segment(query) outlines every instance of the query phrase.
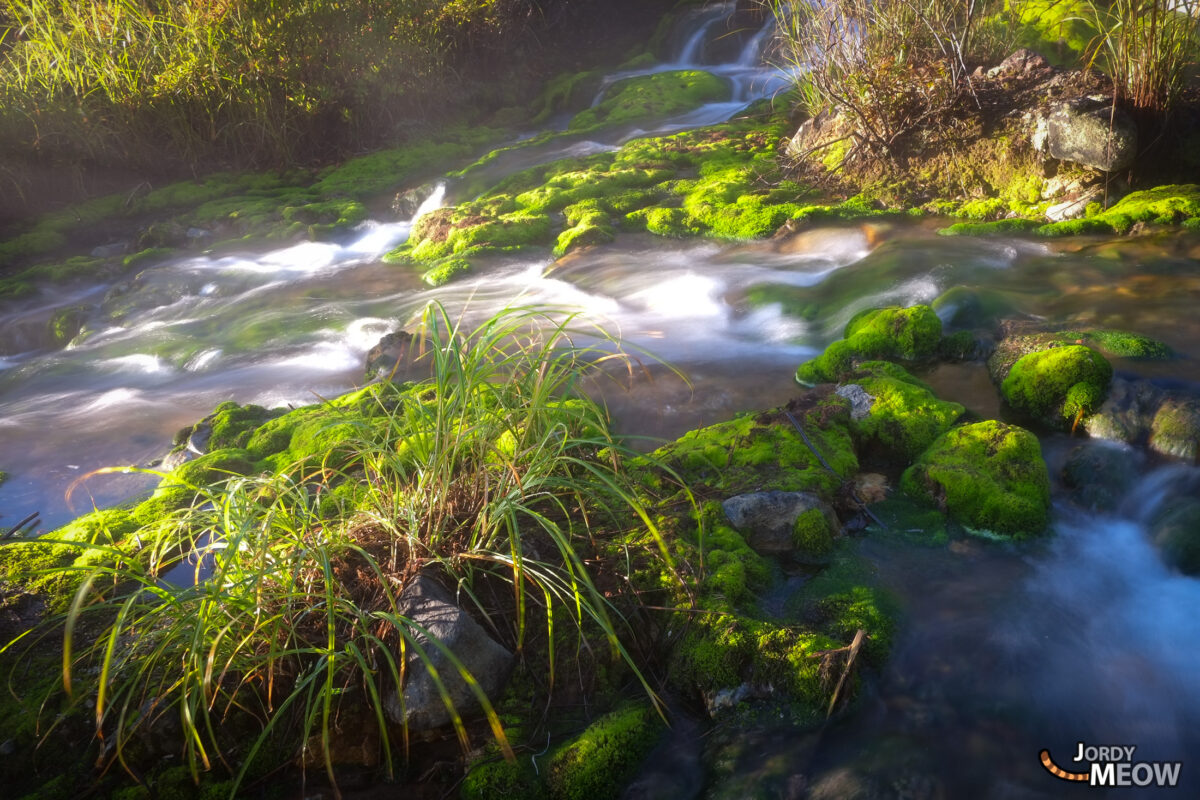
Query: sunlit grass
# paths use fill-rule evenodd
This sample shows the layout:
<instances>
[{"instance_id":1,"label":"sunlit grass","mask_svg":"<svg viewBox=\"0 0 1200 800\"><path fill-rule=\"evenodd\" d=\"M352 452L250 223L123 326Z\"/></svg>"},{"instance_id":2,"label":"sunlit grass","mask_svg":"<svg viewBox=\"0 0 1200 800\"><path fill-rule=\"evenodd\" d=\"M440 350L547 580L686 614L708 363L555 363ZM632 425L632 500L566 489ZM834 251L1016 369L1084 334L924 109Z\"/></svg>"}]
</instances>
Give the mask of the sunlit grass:
<instances>
[{"instance_id":1,"label":"sunlit grass","mask_svg":"<svg viewBox=\"0 0 1200 800\"><path fill-rule=\"evenodd\" d=\"M401 611L400 593L418 573L457 589L461 602L509 648L543 660L552 686L565 628L591 658L623 661L656 703L656 696L627 646L629 627L598 582L602 577L585 557L601 541L634 529L656 542L653 557L666 558L666 548L622 465L623 449L610 437L604 410L577 390L581 379L626 360L601 330L583 328L575 317L539 309L509 309L470 329L435 305L419 321L420 368L431 376L418 384L384 385L374 393L378 413L359 417L353 433L336 447L273 474L236 478L199 489L193 504L136 532L139 549L80 543L79 548L101 551L107 564L90 573L63 619L63 685L76 702L90 708L108 760L127 765L139 742L175 729L188 764L195 773L221 765L241 783L282 740L289 759L308 745L333 778L331 739L338 714L365 708L377 726L388 772L407 747L408 730L390 725L384 711L386 692L404 685L406 669L430 669L464 749L469 746L467 727L431 661L437 650L470 687L502 752L509 749L494 704L454 654ZM484 587L507 586L507 598L498 602ZM179 569L193 569L190 579L178 581ZM577 334L597 345L575 345ZM162 580L173 569L178 586Z\"/></svg>"}]
</instances>

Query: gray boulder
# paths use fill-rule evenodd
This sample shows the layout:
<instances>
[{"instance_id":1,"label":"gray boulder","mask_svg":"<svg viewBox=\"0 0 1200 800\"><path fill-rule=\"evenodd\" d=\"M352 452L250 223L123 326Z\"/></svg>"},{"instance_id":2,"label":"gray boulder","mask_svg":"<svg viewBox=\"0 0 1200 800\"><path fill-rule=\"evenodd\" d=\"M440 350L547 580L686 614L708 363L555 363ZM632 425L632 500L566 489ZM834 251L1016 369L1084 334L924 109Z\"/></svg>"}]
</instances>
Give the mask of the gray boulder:
<instances>
[{"instance_id":1,"label":"gray boulder","mask_svg":"<svg viewBox=\"0 0 1200 800\"><path fill-rule=\"evenodd\" d=\"M1046 150L1052 158L1074 162L1106 172L1122 170L1131 165L1137 155L1138 143L1136 126L1126 114L1118 109L1114 114L1109 101L1080 98L1056 103L1044 121L1044 136L1034 133L1035 147Z\"/></svg>"},{"instance_id":2,"label":"gray boulder","mask_svg":"<svg viewBox=\"0 0 1200 800\"><path fill-rule=\"evenodd\" d=\"M791 553L798 549L821 550L821 546L813 547L811 525L801 532L796 524L806 512L818 510L824 518L824 531L815 532L820 538L831 540L838 527L837 519L832 509L815 494L803 492L766 491L737 495L721 503L727 519L745 538L749 546L759 553Z\"/></svg>"},{"instance_id":3,"label":"gray boulder","mask_svg":"<svg viewBox=\"0 0 1200 800\"><path fill-rule=\"evenodd\" d=\"M398 600L399 612L425 629L453 654L476 681L489 699L497 700L506 685L514 664L514 657L456 604L450 593L432 578L421 574L406 586ZM466 717L480 710L479 703L459 670L441 649L423 634L417 634L416 640L425 654L425 660L409 646L406 666L407 677L402 696L393 686L385 693L384 704L388 719L397 724L407 724L410 732L432 731L450 724L451 718L440 690L431 675L426 661L436 671L451 702L460 716Z\"/></svg>"},{"instance_id":4,"label":"gray boulder","mask_svg":"<svg viewBox=\"0 0 1200 800\"><path fill-rule=\"evenodd\" d=\"M385 378L404 373L416 355L413 335L404 331L397 331L384 335L367 354L365 362L365 371L368 378L378 377Z\"/></svg>"}]
</instances>

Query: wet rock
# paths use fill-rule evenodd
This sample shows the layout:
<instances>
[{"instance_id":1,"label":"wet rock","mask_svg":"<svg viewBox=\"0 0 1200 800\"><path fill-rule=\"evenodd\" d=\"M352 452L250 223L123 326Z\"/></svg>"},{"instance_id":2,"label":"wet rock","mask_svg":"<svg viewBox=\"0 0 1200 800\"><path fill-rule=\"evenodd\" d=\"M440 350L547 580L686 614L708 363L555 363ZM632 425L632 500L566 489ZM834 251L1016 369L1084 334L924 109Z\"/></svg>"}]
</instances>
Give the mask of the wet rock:
<instances>
[{"instance_id":1,"label":"wet rock","mask_svg":"<svg viewBox=\"0 0 1200 800\"><path fill-rule=\"evenodd\" d=\"M1163 391L1146 381L1114 378L1110 386L1108 397L1098 410L1085 420L1085 429L1092 438L1135 444L1144 443L1149 436L1155 415L1163 400Z\"/></svg>"},{"instance_id":2,"label":"wet rock","mask_svg":"<svg viewBox=\"0 0 1200 800\"><path fill-rule=\"evenodd\" d=\"M880 800L883 796L875 781L848 768L839 768L827 773L816 780L807 796L811 800Z\"/></svg>"},{"instance_id":3,"label":"wet rock","mask_svg":"<svg viewBox=\"0 0 1200 800\"><path fill-rule=\"evenodd\" d=\"M169 472L173 470L192 459L194 455L187 447L180 446L174 449L162 458L158 466L160 471Z\"/></svg>"},{"instance_id":4,"label":"wet rock","mask_svg":"<svg viewBox=\"0 0 1200 800\"><path fill-rule=\"evenodd\" d=\"M365 371L368 378L380 377L386 378L398 373L416 357L413 334L403 331L396 331L385 335L367 354L365 362Z\"/></svg>"},{"instance_id":5,"label":"wet rock","mask_svg":"<svg viewBox=\"0 0 1200 800\"><path fill-rule=\"evenodd\" d=\"M1155 413L1151 426L1149 444L1150 449L1158 454L1182 460L1189 463L1196 463L1200 448L1200 400L1193 398L1167 397Z\"/></svg>"},{"instance_id":6,"label":"wet rock","mask_svg":"<svg viewBox=\"0 0 1200 800\"><path fill-rule=\"evenodd\" d=\"M1108 101L1089 98L1079 98L1054 104L1046 118L1043 147L1053 158L1077 163L1106 172L1118 171L1129 167L1136 157L1138 144L1136 124L1123 112L1118 109L1114 114ZM1035 136L1035 148L1039 144Z\"/></svg>"},{"instance_id":7,"label":"wet rock","mask_svg":"<svg viewBox=\"0 0 1200 800\"><path fill-rule=\"evenodd\" d=\"M403 191L394 196L391 207L397 218L403 220L411 219L423 202L431 196L436 189L438 184L431 182Z\"/></svg>"},{"instance_id":8,"label":"wet rock","mask_svg":"<svg viewBox=\"0 0 1200 800\"><path fill-rule=\"evenodd\" d=\"M128 253L130 243L123 241L95 247L90 254L93 258L115 258Z\"/></svg>"},{"instance_id":9,"label":"wet rock","mask_svg":"<svg viewBox=\"0 0 1200 800\"><path fill-rule=\"evenodd\" d=\"M489 636L469 615L456 605L450 593L429 576L420 575L406 586L398 601L400 613L424 628L446 648L453 653L490 699L497 700L507 682L514 663L513 655ZM407 723L410 731L417 732L433 730L449 724L451 719L442 697L423 659L410 647L406 667L408 676L403 691L403 701L394 687L385 694L384 704L388 719L397 724ZM480 710L475 696L459 671L440 649L423 634L417 634L416 638L431 666L436 670L453 705L460 715L466 716Z\"/></svg>"},{"instance_id":10,"label":"wet rock","mask_svg":"<svg viewBox=\"0 0 1200 800\"><path fill-rule=\"evenodd\" d=\"M1164 562L1186 574L1200 576L1200 501L1186 496L1170 502L1155 515L1150 525L1151 537L1160 550Z\"/></svg>"},{"instance_id":11,"label":"wet rock","mask_svg":"<svg viewBox=\"0 0 1200 800\"><path fill-rule=\"evenodd\" d=\"M1075 502L1085 508L1097 511L1114 511L1137 479L1142 460L1138 452L1119 444L1101 441L1088 443L1077 447L1069 454L1062 470L1062 482L1072 490L1072 496Z\"/></svg>"},{"instance_id":12,"label":"wet rock","mask_svg":"<svg viewBox=\"0 0 1200 800\"><path fill-rule=\"evenodd\" d=\"M860 420L868 416L876 397L867 393L860 384L847 384L838 387L835 393L851 402L851 419Z\"/></svg>"},{"instance_id":13,"label":"wet rock","mask_svg":"<svg viewBox=\"0 0 1200 800\"><path fill-rule=\"evenodd\" d=\"M745 538L748 545L759 553L786 553L802 550L814 556L826 548L824 538L831 544L834 533L840 528L835 513L816 494L803 492L767 491L738 495L723 501L722 507L728 520Z\"/></svg>"}]
</instances>

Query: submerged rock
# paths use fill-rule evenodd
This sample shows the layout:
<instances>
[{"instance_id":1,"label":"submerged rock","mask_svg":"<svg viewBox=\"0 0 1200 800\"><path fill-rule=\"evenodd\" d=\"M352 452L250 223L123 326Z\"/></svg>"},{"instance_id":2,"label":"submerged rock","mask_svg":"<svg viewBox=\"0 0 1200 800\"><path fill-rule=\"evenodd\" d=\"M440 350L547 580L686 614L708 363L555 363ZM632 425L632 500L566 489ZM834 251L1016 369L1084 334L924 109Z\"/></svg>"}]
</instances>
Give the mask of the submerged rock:
<instances>
[{"instance_id":1,"label":"submerged rock","mask_svg":"<svg viewBox=\"0 0 1200 800\"><path fill-rule=\"evenodd\" d=\"M804 492L769 491L738 495L723 501L722 507L731 524L743 535L750 546L759 553L789 553L795 551L808 556L820 556L828 552L840 527L833 510L815 494Z\"/></svg>"},{"instance_id":2,"label":"submerged rock","mask_svg":"<svg viewBox=\"0 0 1200 800\"><path fill-rule=\"evenodd\" d=\"M1041 533L1047 526L1050 501L1049 477L1038 440L1033 434L1021 428L995 421L987 421L956 428L939 438L902 477L902 488L911 494L937 505L967 529L1017 538Z\"/></svg>"},{"instance_id":3,"label":"submerged rock","mask_svg":"<svg viewBox=\"0 0 1200 800\"><path fill-rule=\"evenodd\" d=\"M1085 508L1098 511L1114 511L1137 479L1142 460L1139 453L1121 445L1103 441L1086 443L1073 449L1067 458L1062 471L1062 482L1070 489L1076 502Z\"/></svg>"},{"instance_id":4,"label":"submerged rock","mask_svg":"<svg viewBox=\"0 0 1200 800\"><path fill-rule=\"evenodd\" d=\"M498 698L507 682L514 664L514 656L489 636L482 627L457 605L448 591L430 577L421 575L408 584L401 594L398 602L400 613L425 629L455 656L489 698ZM467 682L448 656L423 633L416 633L416 642L424 651L423 659L411 644L408 649L407 677L402 696L392 687L383 698L387 717L394 723L407 725L410 731L428 731L450 724L451 718L441 691L430 673L430 667L436 670L449 700L460 715L466 715L479 710L479 703Z\"/></svg>"},{"instance_id":5,"label":"submerged rock","mask_svg":"<svg viewBox=\"0 0 1200 800\"><path fill-rule=\"evenodd\" d=\"M1150 525L1150 533L1155 543L1159 547L1164 562L1186 574L1200 576L1200 501L1190 498L1181 498L1157 512Z\"/></svg>"}]
</instances>

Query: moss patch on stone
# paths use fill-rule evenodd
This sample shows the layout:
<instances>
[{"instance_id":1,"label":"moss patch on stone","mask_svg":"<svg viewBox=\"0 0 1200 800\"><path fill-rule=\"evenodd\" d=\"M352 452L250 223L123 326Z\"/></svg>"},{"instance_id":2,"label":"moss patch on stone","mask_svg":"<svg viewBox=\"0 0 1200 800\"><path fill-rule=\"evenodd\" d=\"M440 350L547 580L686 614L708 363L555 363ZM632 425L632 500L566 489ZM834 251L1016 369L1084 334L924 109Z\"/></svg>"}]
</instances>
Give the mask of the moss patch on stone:
<instances>
[{"instance_id":1,"label":"moss patch on stone","mask_svg":"<svg viewBox=\"0 0 1200 800\"><path fill-rule=\"evenodd\" d=\"M874 400L868 413L859 419L852 419L851 428L860 447L875 447L891 460L906 464L912 461L960 418L965 410L962 405L938 399L930 387L911 375L901 367L888 361L862 362L844 382L860 385Z\"/></svg>"},{"instance_id":2,"label":"moss patch on stone","mask_svg":"<svg viewBox=\"0 0 1200 800\"><path fill-rule=\"evenodd\" d=\"M829 391L807 395L799 406L787 410L801 423L810 440L836 474L825 470L817 456L805 443L782 409L757 415L749 415L690 432L651 454L651 458L673 470L695 490L701 493L715 491L727 496L749 491L779 490L790 491L812 491L828 498L843 481L857 472L858 463L849 429L849 407L846 401Z\"/></svg>"},{"instance_id":3,"label":"moss patch on stone","mask_svg":"<svg viewBox=\"0 0 1200 800\"><path fill-rule=\"evenodd\" d=\"M611 800L618 797L622 789L657 742L665 726L649 704L638 704L611 712L595 720L579 735L557 747L549 760L547 779L549 797L555 800Z\"/></svg>"},{"instance_id":4,"label":"moss patch on stone","mask_svg":"<svg viewBox=\"0 0 1200 800\"><path fill-rule=\"evenodd\" d=\"M599 127L674 115L692 110L706 103L727 100L731 94L729 81L701 70L679 70L629 78L618 82L611 86L600 103L575 115L567 127L574 132L590 131Z\"/></svg>"},{"instance_id":5,"label":"moss patch on stone","mask_svg":"<svg viewBox=\"0 0 1200 800\"><path fill-rule=\"evenodd\" d=\"M1039 534L1046 529L1050 501L1048 473L1037 438L1024 429L995 421L986 421L953 429L938 439L902 476L901 487L914 496L936 505L969 530L989 532L1007 537L1019 538Z\"/></svg>"},{"instance_id":6,"label":"moss patch on stone","mask_svg":"<svg viewBox=\"0 0 1200 800\"><path fill-rule=\"evenodd\" d=\"M849 374L856 359L891 359L916 360L936 355L942 332L942 324L936 313L927 305L919 305L906 308L892 307L866 310L854 316L846 326L842 339L832 342L821 356L801 364L796 373L797 382L808 386L841 380Z\"/></svg>"},{"instance_id":7,"label":"moss patch on stone","mask_svg":"<svg viewBox=\"0 0 1200 800\"><path fill-rule=\"evenodd\" d=\"M1096 410L1105 399L1112 376L1112 367L1099 352L1081 345L1068 345L1030 353L1016 361L1001 384L1001 392L1010 406L1028 418L1051 427L1066 429L1071 427L1086 415Z\"/></svg>"},{"instance_id":8,"label":"moss patch on stone","mask_svg":"<svg viewBox=\"0 0 1200 800\"><path fill-rule=\"evenodd\" d=\"M1129 232L1135 224L1173 225L1182 223L1200 216L1200 184L1172 184L1131 193L1110 208L1090 217L1045 225L1035 231L1041 236L1059 236L1091 233L1114 234L1124 234Z\"/></svg>"}]
</instances>

